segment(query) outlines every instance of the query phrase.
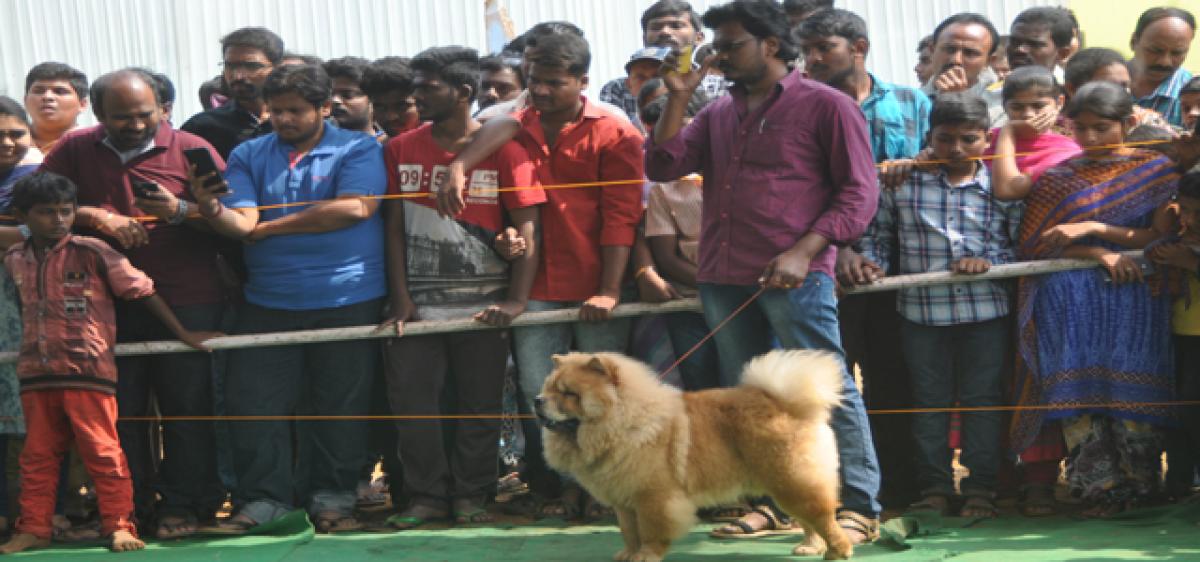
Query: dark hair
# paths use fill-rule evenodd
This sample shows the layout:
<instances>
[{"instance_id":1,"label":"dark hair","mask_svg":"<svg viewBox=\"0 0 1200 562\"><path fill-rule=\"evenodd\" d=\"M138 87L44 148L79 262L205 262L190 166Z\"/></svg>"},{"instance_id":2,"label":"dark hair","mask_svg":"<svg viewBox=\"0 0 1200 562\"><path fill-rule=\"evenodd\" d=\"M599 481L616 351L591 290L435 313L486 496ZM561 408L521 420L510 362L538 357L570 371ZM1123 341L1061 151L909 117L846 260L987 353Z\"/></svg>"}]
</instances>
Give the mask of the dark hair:
<instances>
[{"instance_id":1,"label":"dark hair","mask_svg":"<svg viewBox=\"0 0 1200 562\"><path fill-rule=\"evenodd\" d=\"M0 95L0 116L9 116L14 117L24 123L27 127L30 126L30 120L27 113L20 103L13 99L7 96Z\"/></svg>"},{"instance_id":2,"label":"dark hair","mask_svg":"<svg viewBox=\"0 0 1200 562\"><path fill-rule=\"evenodd\" d=\"M699 15L688 2L681 0L658 0L643 12L640 20L641 28L645 32L651 20L662 17L671 16L687 15L690 23L695 30L701 30L701 24Z\"/></svg>"},{"instance_id":3,"label":"dark hair","mask_svg":"<svg viewBox=\"0 0 1200 562\"><path fill-rule=\"evenodd\" d=\"M652 78L644 83L640 89L636 94L637 106L641 107L647 104L651 96L658 97L654 94L664 87L664 84L661 78Z\"/></svg>"},{"instance_id":4,"label":"dark hair","mask_svg":"<svg viewBox=\"0 0 1200 562\"><path fill-rule=\"evenodd\" d=\"M920 53L927 48L932 49L933 45L933 35L927 35L919 41L917 47L916 52Z\"/></svg>"},{"instance_id":5,"label":"dark hair","mask_svg":"<svg viewBox=\"0 0 1200 562\"><path fill-rule=\"evenodd\" d=\"M1071 57L1064 70L1064 82L1076 89L1091 81L1093 75L1100 70L1114 64L1126 64L1125 58L1117 51L1106 48L1095 47L1081 50Z\"/></svg>"},{"instance_id":6,"label":"dark hair","mask_svg":"<svg viewBox=\"0 0 1200 562\"><path fill-rule=\"evenodd\" d=\"M530 42L536 38L567 33L583 37L585 36L583 30L574 24L566 21L559 21L555 21L541 22L533 26L524 33L516 38L506 45L502 50L519 53L523 53L526 48L530 46Z\"/></svg>"},{"instance_id":7,"label":"dark hair","mask_svg":"<svg viewBox=\"0 0 1200 562\"><path fill-rule=\"evenodd\" d=\"M263 98L267 99L287 93L293 93L297 94L313 106L318 108L330 100L332 95L332 83L330 78L320 66L312 65L289 65L278 67L271 71L263 87Z\"/></svg>"},{"instance_id":8,"label":"dark hair","mask_svg":"<svg viewBox=\"0 0 1200 562\"><path fill-rule=\"evenodd\" d=\"M140 80L149 87L154 93L156 104L161 106L163 102L161 95L160 84L151 72L141 68L131 67L107 73L96 79L92 85L90 96L90 101L94 113L99 117L103 112L103 100L106 93L117 80L132 77Z\"/></svg>"},{"instance_id":9,"label":"dark hair","mask_svg":"<svg viewBox=\"0 0 1200 562\"><path fill-rule=\"evenodd\" d=\"M282 60L284 53L284 42L277 34L263 27L244 27L230 33L221 38L222 54L231 47L235 46L252 48L260 50L272 65L278 65Z\"/></svg>"},{"instance_id":10,"label":"dark hair","mask_svg":"<svg viewBox=\"0 0 1200 562\"><path fill-rule=\"evenodd\" d=\"M660 95L652 100L641 109L639 113L641 120L648 124L653 125L659 120L668 102L668 95ZM710 101L702 89L697 88L692 94L687 105L684 116L693 117L701 111Z\"/></svg>"},{"instance_id":11,"label":"dark hair","mask_svg":"<svg viewBox=\"0 0 1200 562\"><path fill-rule=\"evenodd\" d=\"M833 0L783 0L782 6L786 14L805 14L820 10L832 8L834 3Z\"/></svg>"},{"instance_id":12,"label":"dark hair","mask_svg":"<svg viewBox=\"0 0 1200 562\"><path fill-rule=\"evenodd\" d=\"M775 57L788 63L799 57L799 51L792 38L783 8L773 0L735 0L728 3L710 8L702 18L705 26L715 29L726 23L739 22L747 32L761 40L773 37L777 39L780 45Z\"/></svg>"},{"instance_id":13,"label":"dark hair","mask_svg":"<svg viewBox=\"0 0 1200 562\"><path fill-rule=\"evenodd\" d=\"M703 61L708 57L714 54L715 50L710 43L705 43L705 44L698 46L693 53L693 59L697 64Z\"/></svg>"},{"instance_id":14,"label":"dark hair","mask_svg":"<svg viewBox=\"0 0 1200 562\"><path fill-rule=\"evenodd\" d=\"M1189 11L1180 8L1170 7L1155 7L1149 9L1142 13L1137 22L1130 43L1131 47L1136 44L1140 37L1147 27L1160 20L1172 17L1182 20L1195 32L1197 26L1195 18Z\"/></svg>"},{"instance_id":15,"label":"dark hair","mask_svg":"<svg viewBox=\"0 0 1200 562\"><path fill-rule=\"evenodd\" d=\"M88 99L89 93L88 80L86 74L68 65L57 62L44 62L36 65L27 73L25 81L25 91L27 95L36 80L64 80L68 82L78 97L82 100Z\"/></svg>"},{"instance_id":16,"label":"dark hair","mask_svg":"<svg viewBox=\"0 0 1200 562\"><path fill-rule=\"evenodd\" d=\"M158 100L161 105L165 105L173 103L176 99L176 90L173 83L168 76L144 67L137 67L135 68L148 74L154 79L156 92Z\"/></svg>"},{"instance_id":17,"label":"dark hair","mask_svg":"<svg viewBox=\"0 0 1200 562\"><path fill-rule=\"evenodd\" d=\"M1196 199L1200 199L1200 171L1195 171L1185 174L1178 180L1178 196Z\"/></svg>"},{"instance_id":18,"label":"dark hair","mask_svg":"<svg viewBox=\"0 0 1200 562\"><path fill-rule=\"evenodd\" d=\"M1033 90L1038 96L1047 97L1056 97L1062 92L1051 70L1039 65L1026 65L1013 70L1004 81L1001 94L1002 100L1007 101L1020 93Z\"/></svg>"},{"instance_id":19,"label":"dark hair","mask_svg":"<svg viewBox=\"0 0 1200 562\"><path fill-rule=\"evenodd\" d=\"M398 91L412 93L412 73L408 57L393 57L382 58L371 63L364 71L360 87L370 98L376 98L387 94L393 91Z\"/></svg>"},{"instance_id":20,"label":"dark hair","mask_svg":"<svg viewBox=\"0 0 1200 562\"><path fill-rule=\"evenodd\" d=\"M364 71L370 64L368 60L358 57L349 56L341 58L332 59L323 63L322 67L331 80L335 78L343 78L348 79L356 84L361 84Z\"/></svg>"},{"instance_id":21,"label":"dark hair","mask_svg":"<svg viewBox=\"0 0 1200 562\"><path fill-rule=\"evenodd\" d=\"M947 28L953 25L958 25L962 24L967 25L980 25L986 28L991 38L991 48L987 54L990 56L995 52L999 44L999 34L993 24L985 16L975 13L968 12L955 14L942 21L935 29L932 35L933 41L935 46L942 32Z\"/></svg>"},{"instance_id":22,"label":"dark hair","mask_svg":"<svg viewBox=\"0 0 1200 562\"><path fill-rule=\"evenodd\" d=\"M833 8L819 11L799 24L793 32L797 39L814 39L823 37L838 36L843 38L852 43L857 40L861 39L869 42L866 22L858 15L847 10Z\"/></svg>"},{"instance_id":23,"label":"dark hair","mask_svg":"<svg viewBox=\"0 0 1200 562\"><path fill-rule=\"evenodd\" d=\"M315 55L305 54L285 51L281 58L281 62L290 59L295 59L300 61L300 64L307 65L324 66L324 61L322 58Z\"/></svg>"},{"instance_id":24,"label":"dark hair","mask_svg":"<svg viewBox=\"0 0 1200 562\"><path fill-rule=\"evenodd\" d=\"M522 54L505 51L498 54L482 58L478 61L481 72L495 73L501 72L505 69L511 70L515 76L521 88L525 88L525 81L522 69Z\"/></svg>"},{"instance_id":25,"label":"dark hair","mask_svg":"<svg viewBox=\"0 0 1200 562\"><path fill-rule=\"evenodd\" d=\"M1019 13L1012 23L1013 27L1019 24L1034 26L1042 26L1049 29L1053 42L1058 49L1069 45L1077 25L1069 11L1061 7L1045 6L1037 6L1025 10Z\"/></svg>"},{"instance_id":26,"label":"dark hair","mask_svg":"<svg viewBox=\"0 0 1200 562\"><path fill-rule=\"evenodd\" d=\"M1180 90L1179 94L1181 95L1185 94L1200 93L1200 76L1191 78L1188 82L1187 81Z\"/></svg>"},{"instance_id":27,"label":"dark hair","mask_svg":"<svg viewBox=\"0 0 1200 562\"><path fill-rule=\"evenodd\" d=\"M942 125L963 124L985 130L989 128L991 120L986 102L977 95L963 92L941 94L937 96L930 113L930 130Z\"/></svg>"},{"instance_id":28,"label":"dark hair","mask_svg":"<svg viewBox=\"0 0 1200 562\"><path fill-rule=\"evenodd\" d=\"M1140 148L1158 151L1174 159L1173 148L1168 142L1157 143L1149 141L1169 141L1174 140L1175 136L1173 132L1169 129L1149 124L1142 124L1131 129L1124 139L1128 143L1148 143Z\"/></svg>"},{"instance_id":29,"label":"dark hair","mask_svg":"<svg viewBox=\"0 0 1200 562\"><path fill-rule=\"evenodd\" d=\"M564 68L568 74L577 77L581 77L587 73L590 67L591 57L589 46L586 40L573 34L565 33L560 34L538 37L530 41L529 47L536 49L531 55L530 61L543 66L559 68Z\"/></svg>"},{"instance_id":30,"label":"dark hair","mask_svg":"<svg viewBox=\"0 0 1200 562\"><path fill-rule=\"evenodd\" d=\"M49 204L70 203L77 206L77 187L69 178L51 172L37 171L23 177L14 184L12 190L11 207L26 213L34 206L40 204Z\"/></svg>"},{"instance_id":31,"label":"dark hair","mask_svg":"<svg viewBox=\"0 0 1200 562\"><path fill-rule=\"evenodd\" d=\"M470 91L467 101L474 101L480 89L480 63L478 53L475 49L459 46L446 46L429 48L416 55L412 60L411 65L412 70L430 74L437 75L442 82L454 88L469 87Z\"/></svg>"},{"instance_id":32,"label":"dark hair","mask_svg":"<svg viewBox=\"0 0 1200 562\"><path fill-rule=\"evenodd\" d=\"M1065 114L1072 119L1085 112L1091 113L1105 119L1119 121L1129 118L1133 113L1133 103L1131 97L1127 91L1114 83L1102 81L1095 81L1083 85L1075 94L1067 105Z\"/></svg>"}]
</instances>

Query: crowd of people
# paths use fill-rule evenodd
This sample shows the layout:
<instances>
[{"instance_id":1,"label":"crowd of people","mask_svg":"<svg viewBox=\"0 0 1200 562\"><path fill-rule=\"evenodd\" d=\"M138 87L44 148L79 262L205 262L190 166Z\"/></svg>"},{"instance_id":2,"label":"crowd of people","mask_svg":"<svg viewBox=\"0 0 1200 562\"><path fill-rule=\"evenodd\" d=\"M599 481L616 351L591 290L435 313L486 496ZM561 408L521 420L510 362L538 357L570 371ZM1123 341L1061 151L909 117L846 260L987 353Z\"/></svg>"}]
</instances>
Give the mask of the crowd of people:
<instances>
[{"instance_id":1,"label":"crowd of people","mask_svg":"<svg viewBox=\"0 0 1200 562\"><path fill-rule=\"evenodd\" d=\"M81 487L64 467L82 462L99 506L95 530L118 551L142 548L141 535L170 540L203 531L242 534L303 508L321 533L362 530L358 508L379 494L366 482L381 460L395 512L385 524L405 530L440 521L488 523L501 472L515 456L530 515L573 519L609 513L576 483L546 467L533 420L506 428L499 412L529 413L556 355L573 350L629 352L661 368L678 362L679 384L689 391L736 385L744 363L774 347L831 350L845 357L843 399L831 418L840 456L841 526L855 545L876 540L883 508L995 518L998 495L1018 494L1026 517L1056 514L1056 484L1086 504L1084 516L1099 517L1195 493L1200 446L1200 408L1172 404L1200 399L1200 174L1187 171L1200 160L1200 81L1182 68L1197 29L1193 14L1178 8L1148 9L1131 32L1132 57L1087 45L1071 11L1039 6L1020 12L1004 37L984 15L963 12L943 20L917 46L919 89L885 82L868 70L868 22L828 1L734 0L699 14L683 0L657 0L640 17L643 45L595 99L588 97L590 46L577 25L541 22L489 57L460 46L437 46L408 57L319 59L286 51L283 39L263 27L240 28L221 38L222 74L200 88L205 111L173 126L171 78L142 67L120 68L93 80L63 62L43 62L28 72L23 103L0 96L0 205L5 211L0 348L20 351L17 364L0 367L0 445L20 447L20 499L12 503L0 478L0 529L13 534L0 552L10 553L87 536L87 525L64 517L63 499ZM203 342L219 334L252 334L379 324L399 337L210 351ZM787 515L765 496L707 510L717 538L795 532ZM970 279L995 265L1059 257L1094 259L1098 267L1004 281ZM888 276L936 271L958 273L954 283L861 294L842 293ZM618 303L696 297L704 310L633 319L611 316ZM205 352L113 357L114 343L178 339ZM408 323L473 318L485 330L406 336ZM577 309L576 322L508 327L522 313ZM870 417L867 408L915 408L909 416ZM957 483L952 464L956 448L969 475ZM89 105L99 125L76 125ZM399 415L396 421L367 423L370 414ZM228 497L233 514L216 518Z\"/></svg>"}]
</instances>

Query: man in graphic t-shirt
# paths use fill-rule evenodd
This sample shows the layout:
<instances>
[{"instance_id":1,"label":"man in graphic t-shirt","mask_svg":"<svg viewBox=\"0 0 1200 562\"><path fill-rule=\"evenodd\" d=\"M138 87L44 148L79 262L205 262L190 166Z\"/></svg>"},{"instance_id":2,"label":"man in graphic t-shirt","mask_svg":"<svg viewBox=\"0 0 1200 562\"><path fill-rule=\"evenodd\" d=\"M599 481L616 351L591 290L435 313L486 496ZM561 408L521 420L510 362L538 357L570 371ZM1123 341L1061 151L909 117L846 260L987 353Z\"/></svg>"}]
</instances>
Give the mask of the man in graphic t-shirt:
<instances>
[{"instance_id":1,"label":"man in graphic t-shirt","mask_svg":"<svg viewBox=\"0 0 1200 562\"><path fill-rule=\"evenodd\" d=\"M525 150L510 142L467 173L466 210L454 219L439 218L432 190L441 182L451 161L481 126L469 114L480 84L479 58L474 50L460 47L430 48L412 59L414 97L423 125L388 142L385 151L389 194L402 196L386 203L386 249L390 305L389 321L401 330L405 321L471 317L503 327L524 311L537 267L537 248L532 244L510 265L492 249L491 242L507 223L516 227L527 241L534 241L539 209L546 197L534 184L534 169ZM496 482L496 461L500 424L495 419L470 419L439 423L422 420L397 421L401 456L404 460L404 493L411 503L389 522L397 528L410 528L451 515L461 524L491 520L483 506ZM391 407L398 415L487 414L500 411L509 340L508 331L487 330L390 339L385 346L386 371ZM441 411L443 389L448 383L455 388L452 413ZM453 431L454 439L447 445L442 431ZM498 188L526 188L501 193Z\"/></svg>"}]
</instances>

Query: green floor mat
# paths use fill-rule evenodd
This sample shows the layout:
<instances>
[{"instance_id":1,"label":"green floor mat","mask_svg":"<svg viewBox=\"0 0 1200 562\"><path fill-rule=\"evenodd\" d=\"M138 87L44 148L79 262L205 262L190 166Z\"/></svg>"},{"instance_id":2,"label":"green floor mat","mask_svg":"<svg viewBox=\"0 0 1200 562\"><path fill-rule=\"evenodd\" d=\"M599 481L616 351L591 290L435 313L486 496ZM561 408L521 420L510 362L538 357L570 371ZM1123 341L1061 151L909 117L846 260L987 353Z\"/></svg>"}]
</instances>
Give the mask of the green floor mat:
<instances>
[{"instance_id":1,"label":"green floor mat","mask_svg":"<svg viewBox=\"0 0 1200 562\"><path fill-rule=\"evenodd\" d=\"M134 561L143 559L159 561L350 562L419 561L423 562L608 561L621 546L619 531L612 525L564 526L550 522L534 525L500 525L442 530L415 530L386 534L361 533L313 538L311 527L301 513L294 513L269 533L239 538L199 539L152 545L146 552L113 555L102 549L52 549L17 556L49 561L106 560ZM1128 560L1200 561L1200 504L1137 511L1108 520L1080 520L1064 517L1033 519L1013 516L983 521L931 517L892 524L889 528L907 530L901 537L856 549L855 559L888 562L920 562L953 559L957 562L1030 562L1069 561L1112 562ZM699 526L672 548L667 562L748 561L775 562L802 560L789 554L796 538L783 536L744 540L713 540L706 535L711 526Z\"/></svg>"}]
</instances>

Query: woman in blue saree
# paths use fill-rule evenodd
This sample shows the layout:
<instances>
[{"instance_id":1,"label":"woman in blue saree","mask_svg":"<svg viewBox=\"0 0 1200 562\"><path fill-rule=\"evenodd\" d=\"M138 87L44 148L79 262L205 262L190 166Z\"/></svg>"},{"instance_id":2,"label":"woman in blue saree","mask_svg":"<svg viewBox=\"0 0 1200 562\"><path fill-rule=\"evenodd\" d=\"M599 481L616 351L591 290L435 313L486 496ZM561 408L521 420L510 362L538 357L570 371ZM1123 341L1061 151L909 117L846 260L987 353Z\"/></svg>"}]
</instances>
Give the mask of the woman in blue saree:
<instances>
[{"instance_id":1,"label":"woman in blue saree","mask_svg":"<svg viewBox=\"0 0 1200 562\"><path fill-rule=\"evenodd\" d=\"M1067 476L1071 493L1090 504L1085 516L1104 517L1123 510L1157 490L1162 445L1159 429L1170 421L1170 410L1164 404L1172 399L1174 376L1170 331L1170 301L1164 276L1145 275L1137 262L1120 251L1143 248L1161 235L1154 225L1162 223L1179 177L1173 162L1155 152L1119 146L1131 121L1132 105L1128 93L1113 83L1095 82L1080 89L1066 110L1076 124L1075 137L1086 153L1044 173L1030 192L1019 238L1019 251L1025 259L1072 258L1095 259L1104 269L1077 270L1021 279L1018 298L1018 386L1022 408L1014 417L1012 441L1018 452L1060 431L1067 455Z\"/></svg>"}]
</instances>

